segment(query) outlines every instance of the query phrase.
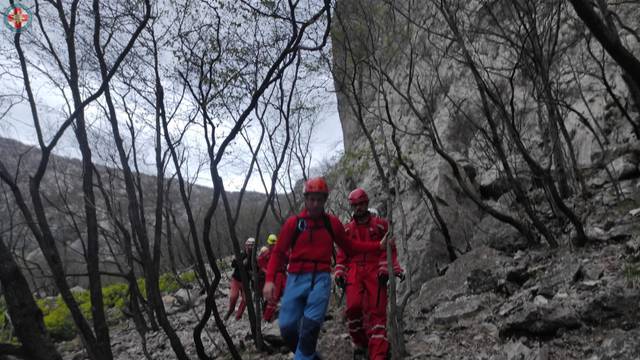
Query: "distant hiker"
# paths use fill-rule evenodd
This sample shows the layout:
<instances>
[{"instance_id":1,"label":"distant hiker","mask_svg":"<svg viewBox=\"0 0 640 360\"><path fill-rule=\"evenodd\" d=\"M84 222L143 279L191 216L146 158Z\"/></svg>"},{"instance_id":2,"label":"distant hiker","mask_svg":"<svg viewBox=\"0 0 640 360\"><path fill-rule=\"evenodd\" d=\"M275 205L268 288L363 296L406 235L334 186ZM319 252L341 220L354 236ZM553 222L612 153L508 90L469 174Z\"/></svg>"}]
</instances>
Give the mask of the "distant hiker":
<instances>
[{"instance_id":1,"label":"distant hiker","mask_svg":"<svg viewBox=\"0 0 640 360\"><path fill-rule=\"evenodd\" d=\"M265 299L266 303L264 310L263 317L264 321L271 322L274 318L275 312L276 314L278 304L286 286L287 275L286 274L286 267L287 263L283 263L276 271L274 277L274 296L270 299ZM267 239L268 249L258 257L258 263L261 269L266 273L268 265L274 246L277 242L277 238L275 234L271 234Z\"/></svg>"},{"instance_id":2,"label":"distant hiker","mask_svg":"<svg viewBox=\"0 0 640 360\"><path fill-rule=\"evenodd\" d=\"M374 253L360 254L350 256L340 249L336 259L335 274L335 283L346 292L346 308L345 312L349 333L355 347L354 358L364 358L368 349L369 359L382 360L386 359L390 346L386 337L386 316L388 272L386 250L380 250ZM348 199L353 212L352 220L344 227L348 237L352 241L372 242L377 244L385 235L388 230L388 222L384 219L374 215L367 209L369 201L367 194L363 189L357 188L350 193ZM404 279L404 273L397 260L397 252L394 245L392 254L394 275Z\"/></svg>"},{"instance_id":3,"label":"distant hiker","mask_svg":"<svg viewBox=\"0 0 640 360\"><path fill-rule=\"evenodd\" d=\"M256 261L258 266L257 271L258 269L258 281L259 279L258 285L256 288L258 292L260 297L262 298L262 290L264 286L266 275L266 269L268 262L269 250L269 246L262 246L257 254ZM265 260L265 256L267 257ZM264 308L264 301L263 306Z\"/></svg>"},{"instance_id":4,"label":"distant hiker","mask_svg":"<svg viewBox=\"0 0 640 360\"><path fill-rule=\"evenodd\" d=\"M279 314L279 324L282 338L295 354L295 359L317 359L316 348L317 341L325 316L331 292L331 260L334 242L353 256L360 252L375 252L385 248L386 242L367 242L353 241L347 238L344 228L337 217L325 213L324 207L328 196L329 190L324 178L311 178L304 184L304 195L305 209L296 216L288 218L282 228L268 264L265 287L263 292L265 299L272 300L275 295L275 275L285 262L289 251L288 276Z\"/></svg>"},{"instance_id":5,"label":"distant hiker","mask_svg":"<svg viewBox=\"0 0 640 360\"><path fill-rule=\"evenodd\" d=\"M245 295L240 275L240 266L243 266L248 273L250 280L252 275L251 272L252 268L251 261L251 255L255 242L255 238L248 238L245 243L244 250L241 254L239 261L237 259L233 259L232 263L233 271L230 285L229 300L229 308L224 318L226 320L230 317L234 310L239 296L240 296L240 303L235 316L236 320L240 320L246 307Z\"/></svg>"}]
</instances>

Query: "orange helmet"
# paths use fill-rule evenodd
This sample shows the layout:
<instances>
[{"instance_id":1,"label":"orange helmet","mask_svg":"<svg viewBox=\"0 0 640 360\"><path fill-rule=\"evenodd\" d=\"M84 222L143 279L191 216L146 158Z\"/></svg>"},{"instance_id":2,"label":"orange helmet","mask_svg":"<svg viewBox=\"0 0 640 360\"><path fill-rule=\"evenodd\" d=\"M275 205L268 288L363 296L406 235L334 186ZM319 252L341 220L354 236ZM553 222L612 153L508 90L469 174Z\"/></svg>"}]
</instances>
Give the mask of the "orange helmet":
<instances>
[{"instance_id":1,"label":"orange helmet","mask_svg":"<svg viewBox=\"0 0 640 360\"><path fill-rule=\"evenodd\" d=\"M322 193L328 195L329 191L328 186L324 178L320 177L312 178L307 180L304 186L304 194L313 193Z\"/></svg>"},{"instance_id":2,"label":"orange helmet","mask_svg":"<svg viewBox=\"0 0 640 360\"><path fill-rule=\"evenodd\" d=\"M351 205L355 205L363 203L368 203L369 200L367 195L365 191L361 188L357 188L351 192L348 197L349 202Z\"/></svg>"}]
</instances>

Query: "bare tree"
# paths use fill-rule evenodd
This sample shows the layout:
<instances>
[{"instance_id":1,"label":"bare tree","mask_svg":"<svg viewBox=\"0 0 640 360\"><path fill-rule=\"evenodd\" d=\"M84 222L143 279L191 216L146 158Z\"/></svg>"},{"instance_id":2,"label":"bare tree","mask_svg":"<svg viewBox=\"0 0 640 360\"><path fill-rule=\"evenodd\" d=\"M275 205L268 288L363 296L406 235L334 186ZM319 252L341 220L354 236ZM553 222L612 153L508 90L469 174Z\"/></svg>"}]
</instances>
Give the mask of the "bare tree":
<instances>
[{"instance_id":1,"label":"bare tree","mask_svg":"<svg viewBox=\"0 0 640 360\"><path fill-rule=\"evenodd\" d=\"M634 36L637 41L640 41L640 36L637 31L626 25L615 11L612 11L607 2L603 0L590 1L582 0L570 0L571 3L578 16L582 19L591 32L602 46L623 70L623 77L629 90L630 96L636 108L636 111L640 112L640 60L623 43L620 38L618 27ZM640 139L639 124L633 122L633 126L636 137ZM619 5L620 11L626 11L625 7L630 7L639 6L636 4L623 4Z\"/></svg>"},{"instance_id":2,"label":"bare tree","mask_svg":"<svg viewBox=\"0 0 640 360\"><path fill-rule=\"evenodd\" d=\"M28 284L13 256L11 251L6 247L4 236L0 233L0 278L11 321L15 329L16 336L22 345L19 347L8 344L0 344L0 355L14 355L26 359L35 359L39 360L50 359L62 359L47 332L44 325L42 313L34 301Z\"/></svg>"},{"instance_id":3,"label":"bare tree","mask_svg":"<svg viewBox=\"0 0 640 360\"><path fill-rule=\"evenodd\" d=\"M45 52L56 65L72 94L73 100L69 115L56 130L50 141L46 142L35 96L32 90L30 78L30 66L37 69L37 65L28 63L21 42L22 33L15 33L14 44L19 59L25 88L41 153L41 159L36 173L31 176L29 187L31 206L4 163L0 163L0 177L10 188L22 213L45 256L61 295L69 309L76 325L79 329L91 359L112 359L109 341L109 333L102 304L102 291L99 271L97 215L95 209L95 197L93 191L93 167L90 149L87 138L84 109L103 93L110 80L133 46L138 36L146 26L150 13L150 3L146 2L146 9L128 40L115 56L112 68L105 81L101 82L96 90L84 97L81 94L80 76L76 48L76 36L79 1L74 1L70 7L68 16L61 1L49 3L50 8L42 9L40 1L36 1L35 14L42 36L38 41ZM90 291L92 303L93 331L84 317L70 291L62 265L40 191L40 186L47 169L51 153L64 133L73 124L83 160L83 192L86 227L86 237L88 242L87 257L87 268L90 280ZM43 11L47 11L46 16L56 16L65 36L67 58L65 63L50 39ZM93 29L99 28L99 19L94 18Z\"/></svg>"}]
</instances>

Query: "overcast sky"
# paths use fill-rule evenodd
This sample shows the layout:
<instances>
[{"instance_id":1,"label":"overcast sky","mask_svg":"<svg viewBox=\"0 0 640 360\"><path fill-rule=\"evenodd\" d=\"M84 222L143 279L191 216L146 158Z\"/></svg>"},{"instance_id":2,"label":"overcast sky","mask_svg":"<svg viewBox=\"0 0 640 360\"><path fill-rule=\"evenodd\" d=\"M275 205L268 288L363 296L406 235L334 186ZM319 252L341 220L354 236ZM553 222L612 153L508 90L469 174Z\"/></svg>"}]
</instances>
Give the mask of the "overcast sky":
<instances>
[{"instance_id":1,"label":"overcast sky","mask_svg":"<svg viewBox=\"0 0 640 360\"><path fill-rule=\"evenodd\" d=\"M320 85L325 87L313 101L321 104L325 107L317 114L320 121L315 129L311 147L312 155L312 167L317 166L324 161L333 157L343 149L342 134L338 116L336 99L333 93L333 83L327 70L326 77L321 74ZM59 90L52 86L43 75L35 71L30 71L31 82L37 99L40 119L45 133L51 136L60 123L66 119L65 110L66 106ZM0 137L12 138L24 143L36 145L37 139L28 102L24 101L15 105L0 122ZM11 94L19 94L26 98L21 77L7 73L0 73L0 82L4 85L0 89L0 116L6 108L6 100L3 104L3 96ZM0 62L9 62L14 64L17 57L11 39L12 35L3 23L0 45ZM53 152L59 155L73 157L80 157L77 145L72 129L68 129L64 137ZM228 190L238 189L244 179L242 175L222 172ZM250 190L263 191L263 187L258 176L254 176L248 187ZM97 115L97 108L94 103L86 108L88 123ZM201 176L199 183L210 186L211 182L206 173ZM11 71L20 75L19 67ZM94 152L98 151L99 146L95 146ZM94 156L94 160L98 162L98 156ZM45 68L52 64L43 64ZM108 127L104 127L104 131L109 131ZM26 52L29 57L29 47Z\"/></svg>"},{"instance_id":2,"label":"overcast sky","mask_svg":"<svg viewBox=\"0 0 640 360\"><path fill-rule=\"evenodd\" d=\"M340 125L335 95L330 88L326 92L321 97L325 99L325 109L319 112L320 122L315 130L315 134L312 144L312 163L314 167L343 150L342 130ZM0 122L0 137L5 137L15 139L26 144L37 145L36 133L33 124L30 109L26 101L16 104ZM40 115L45 128L55 129L58 123L65 118L60 109L64 106L62 100L37 77L32 75L32 81L38 103ZM56 148L54 152L59 155L74 157L79 157L77 143L70 128L60 143ZM226 183L228 190L237 190L242 183L244 177L227 174ZM11 86L7 85L2 92L21 92L23 85L19 82L14 81ZM263 187L257 175L252 180L248 186L250 190L262 191ZM210 181L205 174L198 183L209 186ZM0 78L6 85L6 79Z\"/></svg>"}]
</instances>

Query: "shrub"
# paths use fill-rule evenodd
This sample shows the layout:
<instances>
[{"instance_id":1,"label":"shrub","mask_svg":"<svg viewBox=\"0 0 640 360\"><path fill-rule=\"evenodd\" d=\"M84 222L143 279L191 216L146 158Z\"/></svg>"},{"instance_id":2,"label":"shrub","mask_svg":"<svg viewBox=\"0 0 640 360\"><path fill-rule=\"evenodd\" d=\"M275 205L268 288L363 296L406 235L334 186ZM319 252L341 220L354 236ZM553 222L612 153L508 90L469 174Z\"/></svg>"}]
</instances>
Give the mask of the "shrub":
<instances>
[{"instance_id":1,"label":"shrub","mask_svg":"<svg viewBox=\"0 0 640 360\"><path fill-rule=\"evenodd\" d=\"M196 281L196 275L195 271L192 270L192 271L185 272L180 275L180 279L184 282L188 283L192 283Z\"/></svg>"},{"instance_id":2,"label":"shrub","mask_svg":"<svg viewBox=\"0 0 640 360\"><path fill-rule=\"evenodd\" d=\"M175 277L172 273L165 273L160 276L159 281L159 288L161 292L173 292L177 291L180 287Z\"/></svg>"},{"instance_id":3,"label":"shrub","mask_svg":"<svg viewBox=\"0 0 640 360\"><path fill-rule=\"evenodd\" d=\"M61 296L57 296L53 302L49 299L38 299L36 303L43 313L44 317L44 323L52 338L57 341L63 341L73 339L77 333L76 327L69 310ZM124 306L126 297L128 293L128 285L119 283L107 286L102 289L103 299L105 308L117 308L121 310ZM90 293L86 290L74 292L73 295L83 315L89 320L92 318Z\"/></svg>"},{"instance_id":4,"label":"shrub","mask_svg":"<svg viewBox=\"0 0 640 360\"><path fill-rule=\"evenodd\" d=\"M54 305L52 305L44 299L38 301L38 305L39 305L44 314L44 323L52 338L57 341L72 340L76 335L76 329L69 310L62 300L62 299L59 295ZM81 309L84 310L81 303Z\"/></svg>"},{"instance_id":5,"label":"shrub","mask_svg":"<svg viewBox=\"0 0 640 360\"><path fill-rule=\"evenodd\" d=\"M146 281L144 278L141 278L137 279L137 284L140 292L145 299L146 299L147 295L146 286Z\"/></svg>"},{"instance_id":6,"label":"shrub","mask_svg":"<svg viewBox=\"0 0 640 360\"><path fill-rule=\"evenodd\" d=\"M116 308L120 310L124 308L129 291L128 285L123 283L117 283L106 286L102 289L103 299L105 308Z\"/></svg>"},{"instance_id":7,"label":"shrub","mask_svg":"<svg viewBox=\"0 0 640 360\"><path fill-rule=\"evenodd\" d=\"M74 298L78 304L83 315L88 319L92 319L91 303L91 299L90 294L88 290L81 291L77 291L73 293ZM55 302L60 306L66 306L60 295L58 296Z\"/></svg>"}]
</instances>

